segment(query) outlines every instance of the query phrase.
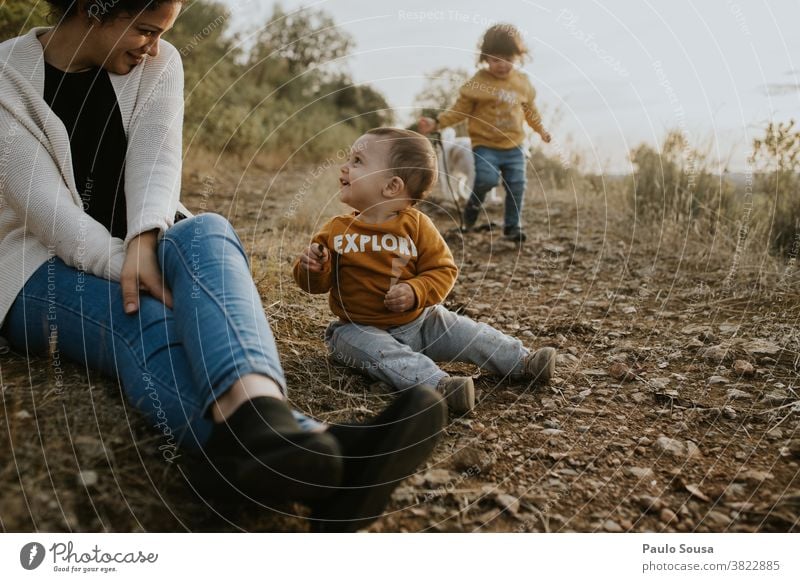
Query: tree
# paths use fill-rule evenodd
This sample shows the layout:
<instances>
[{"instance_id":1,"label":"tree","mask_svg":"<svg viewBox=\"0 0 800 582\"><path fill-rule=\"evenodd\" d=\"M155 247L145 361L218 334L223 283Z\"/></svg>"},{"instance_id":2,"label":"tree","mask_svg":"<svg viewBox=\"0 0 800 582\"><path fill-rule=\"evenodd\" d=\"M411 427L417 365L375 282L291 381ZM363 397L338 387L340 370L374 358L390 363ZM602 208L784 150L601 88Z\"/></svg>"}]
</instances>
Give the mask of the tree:
<instances>
[{"instance_id":1,"label":"tree","mask_svg":"<svg viewBox=\"0 0 800 582\"><path fill-rule=\"evenodd\" d=\"M49 11L46 3L41 1L33 2L22 0L0 0L0 42L23 34L35 26L42 26L48 24L47 17Z\"/></svg>"},{"instance_id":2,"label":"tree","mask_svg":"<svg viewBox=\"0 0 800 582\"><path fill-rule=\"evenodd\" d=\"M447 109L453 105L458 96L459 90L469 77L469 73L464 69L443 67L432 72L428 77L423 88L415 97L414 103L419 109L420 115L433 112L437 114L442 110Z\"/></svg>"},{"instance_id":3,"label":"tree","mask_svg":"<svg viewBox=\"0 0 800 582\"><path fill-rule=\"evenodd\" d=\"M312 73L303 85L312 91L318 90L321 83L330 79L335 72L342 69L341 61L353 47L353 41L351 36L337 27L333 19L322 10L302 9L289 13L285 12L280 5L276 5L268 23L257 35L256 44L251 53L250 64L259 70L256 81L260 84L265 83L268 77L281 77L282 84L294 84L299 76ZM288 92L284 87L282 93Z\"/></svg>"},{"instance_id":4,"label":"tree","mask_svg":"<svg viewBox=\"0 0 800 582\"><path fill-rule=\"evenodd\" d=\"M352 80L346 74L342 74L325 86L324 92L329 94L330 101L337 110L342 119L346 119L348 124L361 131L380 126L390 125L393 121L393 113L383 95L368 85L354 85Z\"/></svg>"}]
</instances>

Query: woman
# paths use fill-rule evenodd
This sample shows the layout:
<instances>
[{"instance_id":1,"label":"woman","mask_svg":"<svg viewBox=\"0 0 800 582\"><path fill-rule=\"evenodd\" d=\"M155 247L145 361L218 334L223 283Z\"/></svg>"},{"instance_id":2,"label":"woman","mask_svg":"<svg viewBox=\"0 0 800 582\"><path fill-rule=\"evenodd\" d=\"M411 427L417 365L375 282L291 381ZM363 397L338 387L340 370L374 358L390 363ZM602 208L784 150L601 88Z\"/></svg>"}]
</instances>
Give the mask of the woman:
<instances>
[{"instance_id":1,"label":"woman","mask_svg":"<svg viewBox=\"0 0 800 582\"><path fill-rule=\"evenodd\" d=\"M179 205L183 77L179 51L160 38L174 23L182 6L179 0L51 1L60 19L54 28L40 28L0 44L0 196L0 317L3 333L14 349L28 353L52 352L119 378L127 397L165 438L204 459L193 470L193 485L203 493L232 496L237 492L260 499L309 502L319 529L357 530L379 516L398 481L410 474L430 453L444 423L444 407L439 397L422 387L405 393L370 424L326 427L291 410L285 402L286 386L274 340L250 274L247 256L231 225L217 214L192 215Z\"/></svg>"}]
</instances>

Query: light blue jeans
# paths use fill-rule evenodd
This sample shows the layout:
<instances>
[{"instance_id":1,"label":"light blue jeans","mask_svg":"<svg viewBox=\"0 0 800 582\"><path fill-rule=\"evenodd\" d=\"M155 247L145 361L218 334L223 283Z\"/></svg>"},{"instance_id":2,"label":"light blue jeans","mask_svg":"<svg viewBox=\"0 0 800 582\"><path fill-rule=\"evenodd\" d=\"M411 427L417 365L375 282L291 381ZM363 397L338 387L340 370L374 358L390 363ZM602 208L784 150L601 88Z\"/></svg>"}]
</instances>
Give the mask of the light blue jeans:
<instances>
[{"instance_id":1,"label":"light blue jeans","mask_svg":"<svg viewBox=\"0 0 800 582\"><path fill-rule=\"evenodd\" d=\"M454 313L439 304L425 309L418 318L407 324L386 329L346 322L340 320L332 322L325 331L325 342L334 360L359 370L397 390L401 390L420 385L435 387L448 374L437 366L436 361L469 362L499 376L520 376L522 372L522 359L530 353L518 339L511 337L488 325Z\"/></svg>"},{"instance_id":2,"label":"light blue jeans","mask_svg":"<svg viewBox=\"0 0 800 582\"><path fill-rule=\"evenodd\" d=\"M520 147L503 150L482 146L478 146L473 149L475 168L475 178L472 193L465 209L465 219L468 224L474 223L478 216L487 192L499 185L501 177L506 194L504 213L504 228L521 226L521 215L526 187L526 164L524 150Z\"/></svg>"},{"instance_id":3,"label":"light blue jeans","mask_svg":"<svg viewBox=\"0 0 800 582\"><path fill-rule=\"evenodd\" d=\"M124 313L120 284L68 267L60 258L52 257L32 275L14 302L4 324L3 334L18 352L33 354L49 354L50 364L56 372L64 359L119 379L127 400L142 413L163 439L159 447L167 455L171 447L202 448L213 428L209 407L243 375L253 373L269 376L286 392L286 383L273 337L249 269L248 258L231 224L219 214L208 213L181 220L166 232L156 250L165 281L173 296L173 309L145 294L140 295L140 310L132 316ZM319 424L295 411L295 415L306 430L318 429Z\"/></svg>"}]
</instances>

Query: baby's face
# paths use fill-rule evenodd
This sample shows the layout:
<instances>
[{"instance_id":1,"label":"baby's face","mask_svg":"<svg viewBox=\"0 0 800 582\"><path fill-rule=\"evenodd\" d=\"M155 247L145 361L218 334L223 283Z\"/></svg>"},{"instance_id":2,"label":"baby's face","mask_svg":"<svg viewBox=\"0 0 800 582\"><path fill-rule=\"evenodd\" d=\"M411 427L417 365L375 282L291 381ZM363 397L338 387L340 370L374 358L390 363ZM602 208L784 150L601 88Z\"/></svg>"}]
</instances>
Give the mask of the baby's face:
<instances>
[{"instance_id":1,"label":"baby's face","mask_svg":"<svg viewBox=\"0 0 800 582\"><path fill-rule=\"evenodd\" d=\"M390 148L389 138L373 135L363 135L355 142L351 148L348 160L340 167L340 201L360 212L367 210L383 202L382 190L391 177L388 167Z\"/></svg>"}]
</instances>

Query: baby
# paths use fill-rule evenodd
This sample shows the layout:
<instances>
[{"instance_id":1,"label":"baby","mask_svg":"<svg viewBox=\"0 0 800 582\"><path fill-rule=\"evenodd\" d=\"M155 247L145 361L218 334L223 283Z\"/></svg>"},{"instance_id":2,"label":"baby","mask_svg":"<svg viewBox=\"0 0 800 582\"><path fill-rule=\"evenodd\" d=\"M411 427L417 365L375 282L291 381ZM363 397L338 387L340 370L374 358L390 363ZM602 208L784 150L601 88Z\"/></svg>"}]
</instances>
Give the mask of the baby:
<instances>
[{"instance_id":1,"label":"baby","mask_svg":"<svg viewBox=\"0 0 800 582\"><path fill-rule=\"evenodd\" d=\"M390 128L379 128L368 131L353 144L347 162L340 168L340 201L354 209L353 213L334 217L324 225L294 264L295 282L308 293L329 293L329 307L339 319L329 324L324 337L331 354L339 361L363 371L400 391L419 384L433 387L443 394L452 413L467 413L473 409L475 400L473 380L468 377L451 377L437 366L436 361L470 362L490 372L515 379L548 382L555 369L555 349L547 347L531 353L519 341L491 327L452 312L441 305L455 283L458 272L450 250L429 217L413 207L423 199L436 180L436 156L428 139L413 131Z\"/></svg>"}]
</instances>

